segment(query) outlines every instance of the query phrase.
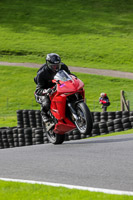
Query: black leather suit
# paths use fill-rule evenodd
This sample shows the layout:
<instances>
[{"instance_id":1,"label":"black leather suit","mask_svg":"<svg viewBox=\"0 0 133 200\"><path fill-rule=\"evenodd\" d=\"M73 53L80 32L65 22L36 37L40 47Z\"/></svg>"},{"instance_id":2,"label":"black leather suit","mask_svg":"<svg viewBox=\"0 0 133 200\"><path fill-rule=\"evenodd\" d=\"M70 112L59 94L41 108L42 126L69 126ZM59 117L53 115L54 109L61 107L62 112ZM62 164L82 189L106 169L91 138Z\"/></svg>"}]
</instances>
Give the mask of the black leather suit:
<instances>
[{"instance_id":1,"label":"black leather suit","mask_svg":"<svg viewBox=\"0 0 133 200\"><path fill-rule=\"evenodd\" d=\"M41 107L42 115L44 111L46 113L50 108L50 100L48 95L47 97L47 89L48 89L54 86L56 84L52 83L53 77L54 77L56 73L55 73L50 69L48 68L46 64L44 64L38 71L36 78L34 78L35 83L36 81L37 87L36 85L35 96L36 100L40 105L41 103ZM69 74L71 74L70 71L67 66L63 63L61 63L61 69L59 70L64 70ZM45 90L46 88L46 92L45 94Z\"/></svg>"}]
</instances>

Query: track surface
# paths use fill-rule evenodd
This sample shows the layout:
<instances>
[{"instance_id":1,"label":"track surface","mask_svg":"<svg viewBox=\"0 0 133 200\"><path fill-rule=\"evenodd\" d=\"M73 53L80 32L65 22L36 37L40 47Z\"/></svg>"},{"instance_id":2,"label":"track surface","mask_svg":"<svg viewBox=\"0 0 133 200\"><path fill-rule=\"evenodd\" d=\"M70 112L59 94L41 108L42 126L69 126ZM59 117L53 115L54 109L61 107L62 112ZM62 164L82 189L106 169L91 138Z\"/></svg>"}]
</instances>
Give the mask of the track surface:
<instances>
[{"instance_id":1,"label":"track surface","mask_svg":"<svg viewBox=\"0 0 133 200\"><path fill-rule=\"evenodd\" d=\"M92 138L84 140L70 141L65 143L61 145L54 145L50 144L38 145L8 149L0 149L0 178L8 178L41 181L58 183L76 185L91 187L110 189L128 191L133 191L133 134L129 134L127 135L113 136L98 138Z\"/></svg>"}]
</instances>

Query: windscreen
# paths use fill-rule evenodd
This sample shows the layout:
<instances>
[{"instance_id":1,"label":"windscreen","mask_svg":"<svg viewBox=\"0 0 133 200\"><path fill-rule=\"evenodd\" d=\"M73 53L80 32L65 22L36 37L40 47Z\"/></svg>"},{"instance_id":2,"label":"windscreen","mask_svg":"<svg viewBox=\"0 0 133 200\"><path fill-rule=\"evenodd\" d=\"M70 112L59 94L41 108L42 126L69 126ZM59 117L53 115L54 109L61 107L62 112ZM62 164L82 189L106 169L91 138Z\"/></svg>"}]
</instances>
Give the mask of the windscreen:
<instances>
[{"instance_id":1,"label":"windscreen","mask_svg":"<svg viewBox=\"0 0 133 200\"><path fill-rule=\"evenodd\" d=\"M61 70L58 72L57 73L54 77L55 80L60 80L64 82L71 80L72 80L71 76L66 72L63 70Z\"/></svg>"}]
</instances>

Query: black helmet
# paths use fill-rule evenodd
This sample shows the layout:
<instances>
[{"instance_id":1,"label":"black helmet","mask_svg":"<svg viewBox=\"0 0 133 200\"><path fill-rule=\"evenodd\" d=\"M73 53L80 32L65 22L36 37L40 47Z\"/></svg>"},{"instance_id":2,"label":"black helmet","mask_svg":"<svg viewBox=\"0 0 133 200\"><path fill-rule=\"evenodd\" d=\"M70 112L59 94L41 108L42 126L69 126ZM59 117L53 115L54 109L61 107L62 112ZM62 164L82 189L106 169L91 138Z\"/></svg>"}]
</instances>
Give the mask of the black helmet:
<instances>
[{"instance_id":1,"label":"black helmet","mask_svg":"<svg viewBox=\"0 0 133 200\"><path fill-rule=\"evenodd\" d=\"M49 69L51 69L54 73L59 71L59 70L61 66L60 62L61 64L61 59L59 55L55 53L49 53L51 54L47 54L46 59L46 63Z\"/></svg>"}]
</instances>

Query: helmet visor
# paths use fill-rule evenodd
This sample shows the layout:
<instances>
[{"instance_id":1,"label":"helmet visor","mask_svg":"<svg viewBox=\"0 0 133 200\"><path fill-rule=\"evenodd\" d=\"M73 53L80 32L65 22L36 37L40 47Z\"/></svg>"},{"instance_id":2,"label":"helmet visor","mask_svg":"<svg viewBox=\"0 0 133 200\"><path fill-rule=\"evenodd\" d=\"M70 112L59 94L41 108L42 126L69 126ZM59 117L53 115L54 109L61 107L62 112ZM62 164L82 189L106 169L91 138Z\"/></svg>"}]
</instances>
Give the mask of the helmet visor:
<instances>
[{"instance_id":1,"label":"helmet visor","mask_svg":"<svg viewBox=\"0 0 133 200\"><path fill-rule=\"evenodd\" d=\"M54 64L49 63L48 66L53 72L58 72L61 67L61 64L60 63Z\"/></svg>"}]
</instances>

